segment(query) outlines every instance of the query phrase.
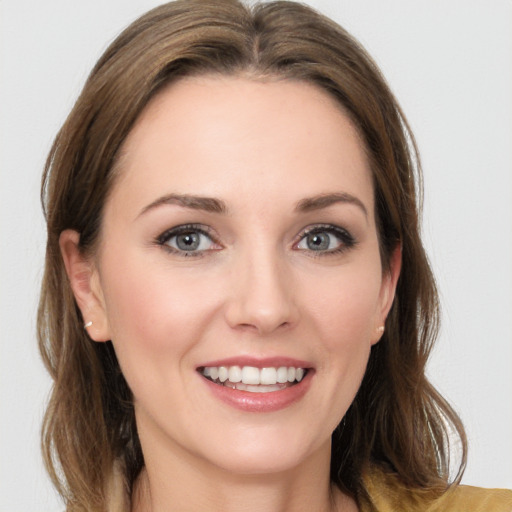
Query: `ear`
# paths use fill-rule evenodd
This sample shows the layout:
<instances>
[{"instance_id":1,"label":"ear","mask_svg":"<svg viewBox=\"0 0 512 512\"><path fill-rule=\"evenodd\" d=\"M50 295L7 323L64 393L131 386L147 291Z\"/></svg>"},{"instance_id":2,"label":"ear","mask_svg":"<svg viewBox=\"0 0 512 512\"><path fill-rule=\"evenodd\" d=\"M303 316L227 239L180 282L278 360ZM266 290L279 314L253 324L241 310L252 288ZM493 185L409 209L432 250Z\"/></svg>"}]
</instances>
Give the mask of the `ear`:
<instances>
[{"instance_id":1,"label":"ear","mask_svg":"<svg viewBox=\"0 0 512 512\"><path fill-rule=\"evenodd\" d=\"M379 296L379 304L376 317L376 323L372 340L372 345L378 342L382 336L384 332L385 321L393 303L397 284L400 273L402 260L402 248L401 244L397 244L391 255L389 263L389 267L383 274L380 293Z\"/></svg>"},{"instance_id":2,"label":"ear","mask_svg":"<svg viewBox=\"0 0 512 512\"><path fill-rule=\"evenodd\" d=\"M79 248L80 234L73 230L65 230L60 234L59 243L62 257L74 296L86 325L91 323L87 328L88 335L95 341L101 342L110 340L110 334L104 298L101 286L99 273L92 261L83 254Z\"/></svg>"}]
</instances>

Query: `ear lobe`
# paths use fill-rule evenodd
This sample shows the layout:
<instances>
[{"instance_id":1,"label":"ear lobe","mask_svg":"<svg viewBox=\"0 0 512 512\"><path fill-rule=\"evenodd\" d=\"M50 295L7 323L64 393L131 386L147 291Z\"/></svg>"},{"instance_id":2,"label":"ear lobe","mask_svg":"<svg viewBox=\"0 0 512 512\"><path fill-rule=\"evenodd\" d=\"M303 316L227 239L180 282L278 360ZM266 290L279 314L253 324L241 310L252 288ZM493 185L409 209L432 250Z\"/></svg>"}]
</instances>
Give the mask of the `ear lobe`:
<instances>
[{"instance_id":1,"label":"ear lobe","mask_svg":"<svg viewBox=\"0 0 512 512\"><path fill-rule=\"evenodd\" d=\"M90 324L87 329L90 338L98 342L110 340L110 335L107 318L105 304L97 270L92 262L79 249L80 234L73 230L65 230L60 234L59 243L62 257L74 296L85 323Z\"/></svg>"},{"instance_id":2,"label":"ear lobe","mask_svg":"<svg viewBox=\"0 0 512 512\"><path fill-rule=\"evenodd\" d=\"M384 327L387 316L393 304L397 284L400 273L402 260L402 248L401 244L397 244L391 255L389 263L389 268L383 275L379 299L380 305L380 310L377 315L374 338L372 340L372 344L378 343L384 331Z\"/></svg>"}]
</instances>

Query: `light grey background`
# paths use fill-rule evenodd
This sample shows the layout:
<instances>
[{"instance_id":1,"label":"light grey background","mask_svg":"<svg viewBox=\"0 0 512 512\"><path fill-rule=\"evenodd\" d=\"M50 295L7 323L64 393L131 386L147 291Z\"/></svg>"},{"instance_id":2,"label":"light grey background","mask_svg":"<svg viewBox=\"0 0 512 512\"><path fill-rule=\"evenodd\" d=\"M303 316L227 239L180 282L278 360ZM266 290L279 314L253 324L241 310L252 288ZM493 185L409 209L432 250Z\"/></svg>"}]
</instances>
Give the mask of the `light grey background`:
<instances>
[{"instance_id":1,"label":"light grey background","mask_svg":"<svg viewBox=\"0 0 512 512\"><path fill-rule=\"evenodd\" d=\"M512 1L506 0L313 0L308 2L339 22L360 39L378 62L408 116L422 152L425 174L425 240L440 286L444 311L442 335L430 366L430 377L460 413L466 425L470 444L469 462L464 483L483 486L512 487L512 52ZM35 315L44 248L44 230L38 195L41 170L53 138L72 105L89 71L108 42L130 21L159 2L147 0L90 0L83 2L64 0L0 0L1 40L0 96L1 100L0 175L0 511L63 510L42 468L39 452L39 426L50 384L40 361L35 340Z\"/></svg>"}]
</instances>

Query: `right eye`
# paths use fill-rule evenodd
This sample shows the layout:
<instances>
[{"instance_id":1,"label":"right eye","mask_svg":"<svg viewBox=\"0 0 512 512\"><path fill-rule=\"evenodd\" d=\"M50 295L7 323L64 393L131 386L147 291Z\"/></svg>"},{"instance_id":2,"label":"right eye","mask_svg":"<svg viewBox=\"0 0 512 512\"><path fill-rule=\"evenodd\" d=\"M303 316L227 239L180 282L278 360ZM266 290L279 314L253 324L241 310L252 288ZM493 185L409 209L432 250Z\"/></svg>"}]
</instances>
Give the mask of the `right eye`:
<instances>
[{"instance_id":1,"label":"right eye","mask_svg":"<svg viewBox=\"0 0 512 512\"><path fill-rule=\"evenodd\" d=\"M158 237L158 243L168 250L176 254L186 256L199 256L207 251L220 249L220 246L214 241L205 228L193 225L183 225L168 230Z\"/></svg>"}]
</instances>

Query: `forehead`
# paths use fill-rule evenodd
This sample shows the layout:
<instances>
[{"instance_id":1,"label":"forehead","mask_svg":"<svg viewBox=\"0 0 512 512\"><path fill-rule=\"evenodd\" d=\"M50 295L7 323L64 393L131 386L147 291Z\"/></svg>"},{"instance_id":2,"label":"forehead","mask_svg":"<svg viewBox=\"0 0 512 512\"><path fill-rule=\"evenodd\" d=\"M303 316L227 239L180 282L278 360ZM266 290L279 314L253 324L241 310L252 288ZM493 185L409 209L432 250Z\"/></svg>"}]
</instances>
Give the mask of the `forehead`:
<instances>
[{"instance_id":1,"label":"forehead","mask_svg":"<svg viewBox=\"0 0 512 512\"><path fill-rule=\"evenodd\" d=\"M258 81L242 77L201 76L182 79L168 86L151 101L139 118L124 144L119 166L120 178L113 191L114 201L117 189L134 196L131 204L141 206L155 199L155 194L172 193L204 195L234 201L240 198L266 199L298 201L304 196L333 192L344 192L363 196L369 211L373 211L373 192L370 173L364 147L352 122L333 97L318 87L306 82L286 80Z\"/></svg>"}]
</instances>

